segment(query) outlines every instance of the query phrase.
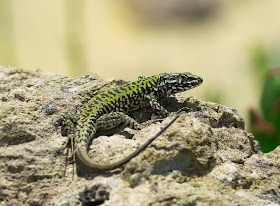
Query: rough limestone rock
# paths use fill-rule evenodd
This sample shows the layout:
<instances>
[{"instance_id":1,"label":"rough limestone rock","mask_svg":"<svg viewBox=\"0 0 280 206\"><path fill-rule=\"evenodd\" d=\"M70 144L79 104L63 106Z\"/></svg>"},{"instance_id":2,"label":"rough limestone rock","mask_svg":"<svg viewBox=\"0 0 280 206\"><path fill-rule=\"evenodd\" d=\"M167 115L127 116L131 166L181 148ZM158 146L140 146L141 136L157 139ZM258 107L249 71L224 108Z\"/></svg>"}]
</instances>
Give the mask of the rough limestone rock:
<instances>
[{"instance_id":1,"label":"rough limestone rock","mask_svg":"<svg viewBox=\"0 0 280 206\"><path fill-rule=\"evenodd\" d=\"M82 105L96 94L107 89L123 84L121 80L111 79L105 80L93 74L88 74L79 78L70 78L38 71L28 72L10 68L0 67L0 205L121 205L147 206L152 205L160 206L167 205L280 205L280 146L270 153L262 153L258 144L254 139L253 135L244 131L244 121L237 111L228 107L209 102L204 102L193 97L180 95L162 99L161 103L170 111L174 111L183 106L189 107L190 111L182 115L143 152L123 167L113 171L101 173L90 171L78 162L74 165L69 151L68 157L62 145L67 138L61 135L61 128L57 126L57 119L64 112L78 113ZM156 123L139 131L128 129L122 125L114 129L97 133L89 148L89 154L97 163L106 163L118 160L134 150L158 131L174 117L169 117L160 122ZM139 121L144 121L150 119L152 114L150 108L145 108L130 114Z\"/></svg>"}]
</instances>

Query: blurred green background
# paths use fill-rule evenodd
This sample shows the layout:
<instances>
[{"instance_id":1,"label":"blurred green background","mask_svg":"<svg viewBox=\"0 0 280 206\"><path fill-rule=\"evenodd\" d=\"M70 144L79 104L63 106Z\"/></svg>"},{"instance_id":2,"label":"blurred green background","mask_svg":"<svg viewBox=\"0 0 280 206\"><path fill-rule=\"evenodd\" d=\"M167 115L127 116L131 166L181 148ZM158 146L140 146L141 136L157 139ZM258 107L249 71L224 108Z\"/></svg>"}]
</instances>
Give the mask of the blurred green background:
<instances>
[{"instance_id":1,"label":"blurred green background","mask_svg":"<svg viewBox=\"0 0 280 206\"><path fill-rule=\"evenodd\" d=\"M279 73L277 69L280 65L280 20L280 0L252 0L234 1L212 0L121 0L117 1L109 0L96 1L92 0L75 1L71 0L50 0L46 1L36 0L17 1L13 0L0 0L0 65L9 66L29 70L39 69L46 72L54 72L73 77L82 75L88 72L93 72L105 78L115 77L127 80L136 80L139 75L150 75L165 72L180 72L187 71L201 76L205 79L203 85L186 93L208 101L212 101L236 108L246 121L246 131L252 131L261 144L263 151L269 151L279 145L279 104Z\"/></svg>"}]
</instances>

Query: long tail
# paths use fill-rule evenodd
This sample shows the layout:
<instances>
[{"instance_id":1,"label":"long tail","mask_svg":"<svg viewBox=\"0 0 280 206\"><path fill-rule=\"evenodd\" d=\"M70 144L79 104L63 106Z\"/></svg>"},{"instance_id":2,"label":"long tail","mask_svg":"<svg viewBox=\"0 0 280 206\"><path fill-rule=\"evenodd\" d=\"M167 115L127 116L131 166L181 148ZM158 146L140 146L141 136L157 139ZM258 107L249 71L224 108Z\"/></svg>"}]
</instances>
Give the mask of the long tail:
<instances>
[{"instance_id":1,"label":"long tail","mask_svg":"<svg viewBox=\"0 0 280 206\"><path fill-rule=\"evenodd\" d=\"M110 164L98 164L92 161L89 157L87 152L86 147L82 146L81 147L77 146L76 153L77 156L80 161L89 168L93 170L100 171L107 171L115 169L120 167L128 162L133 158L143 151L150 144L160 135L178 118L180 114L177 114L174 119L173 119L166 125L156 134L146 142L129 155L118 161Z\"/></svg>"}]
</instances>

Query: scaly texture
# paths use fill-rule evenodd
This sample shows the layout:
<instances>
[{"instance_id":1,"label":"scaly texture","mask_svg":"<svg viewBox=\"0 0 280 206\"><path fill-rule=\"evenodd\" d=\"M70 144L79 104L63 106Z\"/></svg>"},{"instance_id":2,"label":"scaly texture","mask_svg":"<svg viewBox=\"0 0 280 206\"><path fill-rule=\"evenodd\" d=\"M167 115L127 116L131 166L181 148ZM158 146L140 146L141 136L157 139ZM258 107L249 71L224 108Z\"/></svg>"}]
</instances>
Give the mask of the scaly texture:
<instances>
[{"instance_id":1,"label":"scaly texture","mask_svg":"<svg viewBox=\"0 0 280 206\"><path fill-rule=\"evenodd\" d=\"M94 162L88 157L87 150L88 142L98 129L109 129L115 127L121 123L124 123L128 126L134 129L141 129L156 121L148 121L141 124L137 122L126 114L127 113L144 107L150 105L155 112L163 117L167 117L170 113L159 104L157 100L162 97L185 91L200 85L204 80L200 77L185 71L185 73L164 73L150 77L140 76L138 80L101 93L92 98L84 107L78 117L72 116L68 117L64 115L61 117L62 121L62 125L66 125L66 132L74 144L75 152L79 160L85 165L91 169L105 171L114 169L120 167L138 154L143 150L170 125L170 123L157 134L128 156L114 163L102 165ZM176 120L176 116L171 123Z\"/></svg>"}]
</instances>

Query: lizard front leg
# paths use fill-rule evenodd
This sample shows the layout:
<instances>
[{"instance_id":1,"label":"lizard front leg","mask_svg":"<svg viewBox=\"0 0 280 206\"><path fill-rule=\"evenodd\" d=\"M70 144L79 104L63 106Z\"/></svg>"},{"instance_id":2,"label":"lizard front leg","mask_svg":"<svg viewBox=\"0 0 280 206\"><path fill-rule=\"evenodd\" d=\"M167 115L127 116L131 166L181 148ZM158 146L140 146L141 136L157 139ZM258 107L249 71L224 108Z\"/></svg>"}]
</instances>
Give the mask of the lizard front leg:
<instances>
[{"instance_id":1,"label":"lizard front leg","mask_svg":"<svg viewBox=\"0 0 280 206\"><path fill-rule=\"evenodd\" d=\"M152 95L147 95L146 97L149 101L149 103L155 113L156 113L160 116L162 117L166 117L172 115L176 115L181 113L190 111L190 108L188 107L183 107L179 109L179 110L175 112L171 112L167 111L164 107L162 107L155 97Z\"/></svg>"},{"instance_id":2,"label":"lizard front leg","mask_svg":"<svg viewBox=\"0 0 280 206\"><path fill-rule=\"evenodd\" d=\"M61 132L62 136L68 136L71 132L73 135L76 128L76 125L79 118L80 117L76 114L70 113L63 113L59 118L57 122L60 127L61 125Z\"/></svg>"},{"instance_id":3,"label":"lizard front leg","mask_svg":"<svg viewBox=\"0 0 280 206\"><path fill-rule=\"evenodd\" d=\"M65 113L61 115L58 121L58 123L61 127L61 132L62 136L67 136L67 140L63 142L63 149L67 148L66 156L65 161L65 169L64 173L66 173L66 169L68 161L67 159L69 150L69 147L66 147L70 144L69 143L71 144L71 155L74 162L75 162L74 147L74 143L75 133L77 122L79 118L80 117L76 114L69 113ZM73 168L73 175L74 173L74 166Z\"/></svg>"},{"instance_id":4,"label":"lizard front leg","mask_svg":"<svg viewBox=\"0 0 280 206\"><path fill-rule=\"evenodd\" d=\"M155 97L152 95L147 95L146 97L148 100L151 107L155 113L162 117L166 117L170 115L170 112L168 111L163 107L162 107Z\"/></svg>"}]
</instances>

